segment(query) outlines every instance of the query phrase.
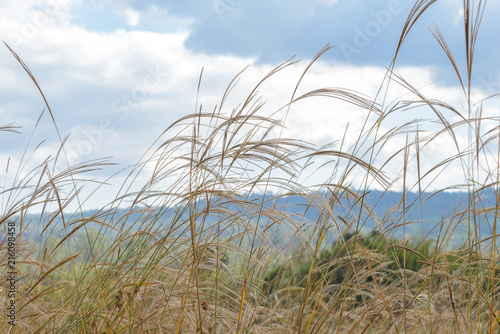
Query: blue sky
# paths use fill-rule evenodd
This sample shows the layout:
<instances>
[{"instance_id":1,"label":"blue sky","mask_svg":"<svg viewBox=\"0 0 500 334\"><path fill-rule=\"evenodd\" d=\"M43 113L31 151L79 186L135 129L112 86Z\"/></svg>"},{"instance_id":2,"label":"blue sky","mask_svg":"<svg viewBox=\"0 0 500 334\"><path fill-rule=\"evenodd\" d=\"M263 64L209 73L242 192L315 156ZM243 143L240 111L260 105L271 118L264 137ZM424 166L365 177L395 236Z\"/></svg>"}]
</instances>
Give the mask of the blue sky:
<instances>
[{"instance_id":1,"label":"blue sky","mask_svg":"<svg viewBox=\"0 0 500 334\"><path fill-rule=\"evenodd\" d=\"M109 155L120 165L96 172L97 179L105 179L118 170L134 164L169 124L194 110L199 73L204 68L200 100L209 111L219 102L227 84L245 66L250 65L230 100L236 106L270 69L293 56L304 61L280 74L260 91L270 110L284 106L307 62L326 44L336 46L321 58L304 83L304 90L336 86L354 89L373 98L392 59L402 27L412 6L412 1L386 0L312 0L308 1L192 0L165 1L145 0L27 0L20 4L13 0L4 0L0 5L0 30L2 37L22 58L32 70L46 95L62 136L69 136L66 145L72 164ZM454 105L463 105L463 96L449 62L430 32L437 25L445 37L461 68L464 60L462 1L443 0L438 2L419 20L402 50L395 70L417 86ZM15 123L22 134L0 133L0 168L4 171L8 162L13 166L22 162L22 151L28 146L31 150L44 140L23 170L57 154L60 143L47 112L40 120L29 146L28 141L44 105L33 84L7 49L0 50L0 71L3 79L0 83L0 125ZM285 134L319 145L339 139L348 122L354 128L365 119L354 107L315 101L306 106L298 105L289 117ZM500 8L499 2L488 2L476 53L474 95L477 101L500 91L499 59L500 45L496 43L499 27L495 14ZM441 144L429 148L429 158L451 153L450 143L443 139ZM461 174L460 169L441 177L444 185ZM407 93L395 86L388 96L395 99ZM498 108L493 104L485 106L485 112L498 117ZM0 172L1 183L8 183L8 173ZM109 196L115 189L112 185L102 191ZM116 176L116 184L120 184L122 176ZM410 120L423 115L409 115Z\"/></svg>"},{"instance_id":2,"label":"blue sky","mask_svg":"<svg viewBox=\"0 0 500 334\"><path fill-rule=\"evenodd\" d=\"M363 1L359 0L343 1L338 0L290 1L279 0L273 1L223 0L203 1L188 0L184 1L91 1L81 2L72 12L77 23L92 31L111 31L118 29L155 31L159 33L189 31L185 46L193 52L213 55L226 54L244 57L256 57L259 63L277 63L295 54L303 60L312 57L327 43L338 46L336 50L327 55L327 59L360 65L386 66L394 53L400 31L413 5L412 1L386 0ZM452 50L456 51L458 56L463 53L463 26L462 3L458 1L443 0L434 4L432 10L426 12L414 29L400 59L400 64L447 66L448 62L429 30L436 24L444 34ZM489 3L478 48L499 55L500 48L487 42L495 36L495 12L500 6L495 3ZM484 56L485 61L478 65L482 71L494 64L494 57ZM415 52L416 49L425 49L425 52ZM367 35L368 30L372 35Z\"/></svg>"}]
</instances>

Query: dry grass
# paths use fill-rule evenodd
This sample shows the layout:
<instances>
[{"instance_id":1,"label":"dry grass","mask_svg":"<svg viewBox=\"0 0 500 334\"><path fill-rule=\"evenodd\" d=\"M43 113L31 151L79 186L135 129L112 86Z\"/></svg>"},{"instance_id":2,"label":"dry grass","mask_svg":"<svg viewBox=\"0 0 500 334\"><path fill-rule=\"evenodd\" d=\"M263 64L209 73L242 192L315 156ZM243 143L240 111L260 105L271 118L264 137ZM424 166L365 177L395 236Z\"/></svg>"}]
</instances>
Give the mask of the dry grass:
<instances>
[{"instance_id":1,"label":"dry grass","mask_svg":"<svg viewBox=\"0 0 500 334\"><path fill-rule=\"evenodd\" d=\"M370 99L348 89L319 89L297 96L302 78L327 47L310 62L284 110L288 110L297 101L323 96L348 102L366 111L366 121L355 144L347 148L344 142L321 148L281 135L284 124L273 112L267 112L255 93L260 85L295 63L288 60L269 73L236 109L224 105L238 77L230 84L218 107L207 113L198 105L195 112L172 124L129 174L120 194L107 206L89 218L81 212L69 215L65 209L70 203L83 203L78 190L88 180L86 174L109 165L109 160L90 161L55 173L55 165L65 158L63 137L59 157L48 160L3 191L4 209L0 224L14 221L21 230L17 246L18 275L17 324L14 331L26 333L337 333L448 333L491 332L499 328L497 220L498 212L499 153L490 150L499 146L498 118L483 118L481 108L470 101L474 49L484 5L464 1L467 61L465 70L459 68L440 31L432 32L447 55L462 86L468 109L464 112L444 102L430 99L394 71L399 50L417 20L435 1L417 1L402 31L397 51L377 96ZM413 223L407 218L411 210L421 210L424 197L408 203L406 188L422 194L430 178L437 178L453 163L461 164L467 183L457 185L468 195L435 230L438 236L433 243L429 238L394 240L394 233ZM389 179L384 169L399 157L403 157L399 179L405 185L399 206L381 218L364 200L369 188L375 186L389 191L396 180ZM423 133L417 120L383 132L385 122L398 112L410 113L421 109L431 110L440 126L438 131ZM458 152L429 168L421 153L436 140L445 136L454 142ZM414 99L387 104L379 101L395 83L405 88ZM300 177L327 168L332 176L316 187L303 187ZM456 230L465 225L468 233L461 248L449 246ZM135 192L130 190L147 165L153 169L148 182ZM381 161L383 148L394 138L403 138L399 149ZM464 128L469 135L467 146L462 148L457 138ZM39 221L27 221L29 211L42 208ZM479 225L489 223L491 237L481 238ZM495 194L494 204L485 202L481 196L486 190ZM2 265L7 263L6 240L0 244ZM411 182L408 169L410 165L417 167L417 180ZM40 90L36 80L22 60L11 50ZM378 229L367 235L364 227L372 221ZM297 208L289 195L301 198L303 205ZM12 330L3 317L0 332ZM269 194L272 188L275 194L262 197L251 195L257 192ZM0 131L16 131L9 124ZM448 113L458 117L458 121L449 120Z\"/></svg>"}]
</instances>

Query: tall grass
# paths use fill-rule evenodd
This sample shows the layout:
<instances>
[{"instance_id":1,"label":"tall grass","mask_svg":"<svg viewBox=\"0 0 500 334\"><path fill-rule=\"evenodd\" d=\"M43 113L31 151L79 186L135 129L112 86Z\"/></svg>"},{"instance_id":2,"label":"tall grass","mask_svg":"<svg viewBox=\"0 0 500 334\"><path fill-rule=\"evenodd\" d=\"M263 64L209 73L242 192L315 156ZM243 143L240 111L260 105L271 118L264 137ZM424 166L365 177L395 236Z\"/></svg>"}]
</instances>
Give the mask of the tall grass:
<instances>
[{"instance_id":1,"label":"tall grass","mask_svg":"<svg viewBox=\"0 0 500 334\"><path fill-rule=\"evenodd\" d=\"M447 56L462 87L466 110L428 97L395 71L399 52L414 25L435 1L417 1L404 25L393 61L376 97L368 98L358 92L340 88L322 88L300 95L302 78L329 47L324 48L306 67L286 105L280 111L269 111L255 93L264 83L296 63L290 59L269 72L237 107L225 105L242 72L229 84L218 106L206 112L197 102L195 112L180 119L167 128L150 149L130 171L118 195L91 216L65 210L72 203L85 204L79 190L92 180L87 174L111 164L107 158L71 166L66 160L65 139L59 136L61 146L59 155L26 172L23 167L30 153L26 151L17 171L5 170L14 175L12 184L2 189L2 226L13 220L20 229L17 247L18 276L17 325L12 329L4 318L0 324L0 332L49 333L364 333L492 332L499 329L497 247L499 160L499 118L483 116L481 104L472 104L473 61L476 41L485 3L464 1L466 68L460 68L438 28L432 32ZM344 141L320 148L299 140L282 136L290 108L299 101L325 96L355 105L366 112L366 120L352 145ZM412 212L424 217L423 205L444 190L464 190L465 200L447 211L433 231L436 237L408 233L416 223L409 218ZM379 217L365 199L374 187L389 192L398 184L403 189L400 204ZM417 114L420 110L430 111L439 126L435 132L421 130L422 119L388 127L396 114ZM425 157L426 149L444 137L452 141L457 151L431 167ZM454 164L461 166L465 182L434 191L431 196L422 196ZM395 84L404 88L410 98L387 102L385 98ZM57 123L37 81L24 62L9 48L39 89L57 130ZM319 186L304 186L304 178L321 172L328 176ZM467 231L460 244L453 244L455 234L465 226ZM0 246L1 264L7 263L6 240ZM401 145L387 157L383 149L395 142ZM386 171L397 162L401 169L395 178ZM11 124L0 128L3 137L16 130ZM148 174L149 180L138 187L138 176ZM29 221L29 212L39 212L39 219ZM465 146L459 139L464 130L468 135ZM409 190L417 193L416 200L409 200ZM493 203L484 199L486 193L494 195ZM491 229L486 235L480 227Z\"/></svg>"}]
</instances>

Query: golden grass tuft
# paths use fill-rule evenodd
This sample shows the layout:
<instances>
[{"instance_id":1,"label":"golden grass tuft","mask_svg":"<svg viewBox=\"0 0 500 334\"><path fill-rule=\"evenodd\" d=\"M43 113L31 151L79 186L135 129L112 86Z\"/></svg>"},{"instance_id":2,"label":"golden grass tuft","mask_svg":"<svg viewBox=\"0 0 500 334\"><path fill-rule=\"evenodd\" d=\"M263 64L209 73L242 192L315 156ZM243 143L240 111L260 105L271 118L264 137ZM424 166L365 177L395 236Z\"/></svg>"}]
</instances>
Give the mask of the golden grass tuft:
<instances>
[{"instance_id":1,"label":"golden grass tuft","mask_svg":"<svg viewBox=\"0 0 500 334\"><path fill-rule=\"evenodd\" d=\"M255 92L264 83L296 63L290 60L278 66L262 79L240 105L227 112L226 101L242 72L230 83L218 107L207 113L198 105L194 114L186 115L168 127L149 152L134 166L117 197L92 216L65 211L70 203L85 203L78 190L89 180L87 174L110 165L109 158L86 162L54 172L59 159L65 159L65 139L60 136L60 156L46 161L1 193L5 201L0 226L12 220L20 229L17 242L18 286L16 332L30 333L433 333L493 332L499 328L497 220L499 199L499 156L490 149L499 146L498 118L482 117L481 107L470 102L474 50L485 2L464 2L467 60L465 69L460 69L438 28L432 33L450 61L461 84L468 108L465 112L442 101L431 100L395 71L398 53L418 19L436 1L417 1L406 21L394 56L378 95L370 99L360 93L343 88L323 88L299 95L299 85L309 69L329 47L325 47L307 66L285 108L287 114L295 102L323 96L353 104L366 112L366 121L354 145L349 147L343 142L320 148L299 140L282 136L284 123L257 98ZM456 185L468 194L435 228L436 239L427 234L415 239L408 233L400 240L393 235L412 226L410 212L419 212L425 202L423 184L437 177L455 162L462 166L466 183ZM405 185L400 204L380 217L365 198L374 184L389 193L397 179L390 179L385 169L396 158L403 157L399 179ZM384 131L384 125L394 114L424 109L432 112L441 128L430 134L420 130L418 120ZM453 140L458 152L429 168L422 153L426 147L443 136ZM414 100L402 100L387 104L379 101L395 83L403 87ZM302 185L302 177L326 168L332 176L314 188ZM381 162L381 151L393 138L404 138L399 148ZM137 191L130 190L146 166L155 166L148 181ZM58 132L55 119L37 81L25 63L9 48L39 89ZM463 244L453 246L453 236L467 227ZM7 242L0 242L0 263L7 264ZM456 139L464 128L470 133L465 149ZM491 235L484 237L479 230L482 223L489 223ZM416 165L417 181L410 181L408 165ZM7 333L11 329L2 313L0 332ZM37 221L29 220L29 213L36 208L42 210ZM416 200L409 202L407 188L419 192ZM17 130L11 125L0 127L0 135ZM494 195L493 205L481 196L487 191ZM449 112L458 117L458 121L446 117ZM1 286L3 303L7 286ZM486 158L496 164L481 165ZM370 222L377 228L365 231ZM449 189L439 189L431 197Z\"/></svg>"}]
</instances>

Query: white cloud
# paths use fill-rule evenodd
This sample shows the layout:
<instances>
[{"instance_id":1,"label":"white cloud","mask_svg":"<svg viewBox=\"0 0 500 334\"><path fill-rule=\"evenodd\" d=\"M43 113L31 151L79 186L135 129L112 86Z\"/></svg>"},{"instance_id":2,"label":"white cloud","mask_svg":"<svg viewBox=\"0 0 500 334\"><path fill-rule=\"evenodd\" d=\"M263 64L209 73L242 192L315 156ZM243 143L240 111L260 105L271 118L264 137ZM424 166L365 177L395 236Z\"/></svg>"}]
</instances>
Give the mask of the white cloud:
<instances>
[{"instance_id":1,"label":"white cloud","mask_svg":"<svg viewBox=\"0 0 500 334\"><path fill-rule=\"evenodd\" d=\"M127 9L124 14L126 19L127 24L132 27L136 27L139 25L140 21L140 13L137 11L131 9Z\"/></svg>"},{"instance_id":2,"label":"white cloud","mask_svg":"<svg viewBox=\"0 0 500 334\"><path fill-rule=\"evenodd\" d=\"M37 28L36 34L18 46L19 53L35 74L51 105L60 130L63 135L71 133L66 146L74 162L111 155L124 167L135 163L162 131L178 118L194 112L199 73L204 68L200 96L200 102L207 113L219 104L228 83L246 65L254 63L255 59L232 56L197 54L184 47L189 31L165 34L142 31L117 30L105 33L92 32L70 23L70 17L62 15ZM319 146L334 141L340 142L349 123L345 147L353 146L366 120L367 111L347 103L326 98L315 98L294 104L288 114L283 136L310 142ZM4 93L3 104L10 107L0 109L2 123L18 122L24 126L25 135L30 133L44 105L26 75L5 48L0 54L0 73L4 79L0 83L0 92ZM386 73L385 68L370 66L348 66L320 60L310 71L299 88L298 95L323 87L344 87L374 98ZM298 64L279 73L258 88L258 92L266 103L261 112L269 115L288 103L306 64ZM459 88L442 86L436 83L432 68L405 67L396 70L430 98L440 99L458 107L462 113L463 94ZM225 110L229 113L245 100L254 85L273 68L269 63L250 66L225 103ZM47 113L39 125L37 139L47 141L37 155L33 156L33 166L41 162L49 153L53 156L59 147L59 142ZM381 124L380 133L418 118L437 118L428 110L421 108L394 113ZM452 143L443 136L428 147L423 155L427 159L424 167L428 170L446 156L455 153ZM404 137L399 136L388 142L379 155L379 161L386 159L404 143ZM405 90L393 82L385 106L398 99L415 99ZM26 22L5 17L0 22L1 31L21 31ZM390 178L395 178L401 169L401 162L396 159L385 168ZM455 181L462 171L458 168L442 177L436 186ZM428 131L440 130L440 125L429 122L421 124ZM140 23L135 11L129 15L129 24L133 26ZM18 148L0 147L15 158L18 154ZM494 116L498 109L490 105L486 112ZM317 173L311 180L319 182L325 174ZM5 168L5 153L0 160L0 168ZM101 201L89 202L90 207L99 205ZM463 150L468 143L461 141L460 146ZM450 114L452 120L458 119Z\"/></svg>"},{"instance_id":3,"label":"white cloud","mask_svg":"<svg viewBox=\"0 0 500 334\"><path fill-rule=\"evenodd\" d=\"M454 25L458 25L463 22L464 12L464 11L463 7L459 8L458 7L456 14L454 16L453 21Z\"/></svg>"},{"instance_id":4,"label":"white cloud","mask_svg":"<svg viewBox=\"0 0 500 334\"><path fill-rule=\"evenodd\" d=\"M331 7L336 4L339 0L323 0L323 1L326 5L327 7Z\"/></svg>"}]
</instances>

